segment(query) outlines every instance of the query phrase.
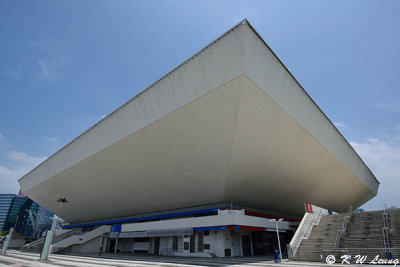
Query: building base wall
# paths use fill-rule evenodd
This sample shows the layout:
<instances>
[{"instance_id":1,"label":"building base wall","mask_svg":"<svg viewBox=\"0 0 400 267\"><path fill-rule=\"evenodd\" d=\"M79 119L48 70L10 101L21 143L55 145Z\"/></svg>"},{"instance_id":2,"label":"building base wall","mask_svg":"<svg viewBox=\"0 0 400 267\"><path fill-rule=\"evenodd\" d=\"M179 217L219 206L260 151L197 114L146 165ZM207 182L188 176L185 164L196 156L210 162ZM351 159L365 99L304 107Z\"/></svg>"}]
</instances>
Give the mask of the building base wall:
<instances>
[{"instance_id":1,"label":"building base wall","mask_svg":"<svg viewBox=\"0 0 400 267\"><path fill-rule=\"evenodd\" d=\"M275 222L278 220L268 218L269 215L258 212L251 212L244 209L207 209L205 210L198 210L182 213L175 213L176 217L146 217L143 221L115 224L109 226L105 225L98 227L94 226L90 229L86 229L84 234L79 236L80 241L66 248L62 253L97 253L101 250L105 253L120 253L137 255L144 254L167 256L219 257L230 257L260 255L273 255L274 250L279 248ZM284 253L298 224L299 223L282 219L278 221L281 246ZM76 236L70 239L78 240ZM82 244L82 239L88 241Z\"/></svg>"},{"instance_id":2,"label":"building base wall","mask_svg":"<svg viewBox=\"0 0 400 267\"><path fill-rule=\"evenodd\" d=\"M108 238L107 243L107 253L131 253L134 255L147 254L164 256L209 257L231 257L261 255L268 255L272 256L274 250L278 249L278 244L276 232L266 231L257 231L232 229L230 230L221 230L199 231L191 235L139 238L122 238L118 240L117 248L115 250L116 238ZM293 235L292 231L282 232L280 234L281 245L283 253L286 254L286 247ZM87 245L91 247L92 251L96 251L94 245L96 240ZM90 252L89 248L84 248L80 251Z\"/></svg>"}]
</instances>

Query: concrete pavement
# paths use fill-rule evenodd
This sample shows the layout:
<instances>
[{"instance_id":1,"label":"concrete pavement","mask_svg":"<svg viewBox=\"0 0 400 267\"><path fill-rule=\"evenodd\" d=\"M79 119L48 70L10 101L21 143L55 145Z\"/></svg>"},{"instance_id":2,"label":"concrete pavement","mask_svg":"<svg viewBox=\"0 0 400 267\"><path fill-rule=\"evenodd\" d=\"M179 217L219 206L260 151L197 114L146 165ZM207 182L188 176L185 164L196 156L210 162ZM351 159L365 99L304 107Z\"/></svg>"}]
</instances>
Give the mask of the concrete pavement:
<instances>
[{"instance_id":1,"label":"concrete pavement","mask_svg":"<svg viewBox=\"0 0 400 267\"><path fill-rule=\"evenodd\" d=\"M247 266L260 267L275 267L279 266L286 267L292 267L309 266L313 267L322 266L326 266L328 264L311 262L291 262L285 261L280 264L275 264L270 257L245 257L223 258L200 258L178 257L167 257L143 255L134 256L129 254L105 254L100 257L96 255L65 255L53 254L49 256L49 261L44 262L38 261L39 254L24 253L13 250L9 250L6 256L0 256L0 266L8 266L19 267L30 266L39 267L62 266L68 267L75 266L84 267L105 266L119 266L123 267L127 266L148 267L154 266L177 267L184 267L205 266L220 267L224 266L239 267Z\"/></svg>"}]
</instances>

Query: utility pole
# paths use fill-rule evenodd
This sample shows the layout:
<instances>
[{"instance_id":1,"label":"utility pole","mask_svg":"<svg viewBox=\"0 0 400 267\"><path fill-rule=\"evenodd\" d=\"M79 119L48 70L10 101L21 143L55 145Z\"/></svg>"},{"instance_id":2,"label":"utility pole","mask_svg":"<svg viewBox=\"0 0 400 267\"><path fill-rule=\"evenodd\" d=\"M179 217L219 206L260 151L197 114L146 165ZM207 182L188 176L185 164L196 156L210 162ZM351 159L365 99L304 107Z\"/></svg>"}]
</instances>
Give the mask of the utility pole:
<instances>
[{"instance_id":1,"label":"utility pole","mask_svg":"<svg viewBox=\"0 0 400 267\"><path fill-rule=\"evenodd\" d=\"M278 226L278 222L282 221L284 219L282 218L281 218L277 221L276 219L272 219L269 221L274 222L275 222L276 228L277 237L279 250L281 261L283 260L282 255L280 242L279 231Z\"/></svg>"}]
</instances>

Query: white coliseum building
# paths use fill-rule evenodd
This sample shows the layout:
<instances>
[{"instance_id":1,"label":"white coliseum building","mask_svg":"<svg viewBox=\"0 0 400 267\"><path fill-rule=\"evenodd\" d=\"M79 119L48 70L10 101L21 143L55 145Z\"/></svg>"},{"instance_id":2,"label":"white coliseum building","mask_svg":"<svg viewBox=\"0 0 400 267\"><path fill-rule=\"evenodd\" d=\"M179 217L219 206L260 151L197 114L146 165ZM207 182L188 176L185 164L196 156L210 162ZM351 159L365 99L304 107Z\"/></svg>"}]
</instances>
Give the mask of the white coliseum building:
<instances>
[{"instance_id":1,"label":"white coliseum building","mask_svg":"<svg viewBox=\"0 0 400 267\"><path fill-rule=\"evenodd\" d=\"M350 145L250 24L245 19L86 131L19 180L22 192L69 223L66 228L79 229L86 233L78 238L69 237L53 245L59 252L97 252L100 243L109 252L140 252L165 255L210 256L232 256L266 254L271 253L276 244L275 225L270 218L285 218L279 225L283 245L288 243L304 213L304 203L310 203L338 212L345 212L349 206L358 207L377 195L379 182ZM69 200L60 210L60 204L55 201L61 197Z\"/></svg>"}]
</instances>

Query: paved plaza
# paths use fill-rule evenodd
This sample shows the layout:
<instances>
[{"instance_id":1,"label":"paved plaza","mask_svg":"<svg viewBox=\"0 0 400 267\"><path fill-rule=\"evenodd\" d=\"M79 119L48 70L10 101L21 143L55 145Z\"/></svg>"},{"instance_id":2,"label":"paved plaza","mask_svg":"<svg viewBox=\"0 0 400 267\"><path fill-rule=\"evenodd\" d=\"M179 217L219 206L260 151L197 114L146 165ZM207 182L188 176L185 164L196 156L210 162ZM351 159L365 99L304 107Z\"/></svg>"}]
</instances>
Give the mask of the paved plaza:
<instances>
[{"instance_id":1,"label":"paved plaza","mask_svg":"<svg viewBox=\"0 0 400 267\"><path fill-rule=\"evenodd\" d=\"M313 266L328 266L328 264L317 263L313 262L291 262L285 261L280 264L275 264L270 257L245 257L223 258L201 258L149 256L145 255L139 256L106 254L101 256L89 255L82 256L68 255L58 255L54 254L49 257L49 261L44 262L38 261L39 254L24 253L13 250L9 250L6 256L0 256L0 266L12 266L16 267L31 266L43 267L58 266L117 266L128 266L149 267L154 266L177 267L212 266L233 266L237 267L246 266L255 266L259 267L268 266Z\"/></svg>"}]
</instances>

